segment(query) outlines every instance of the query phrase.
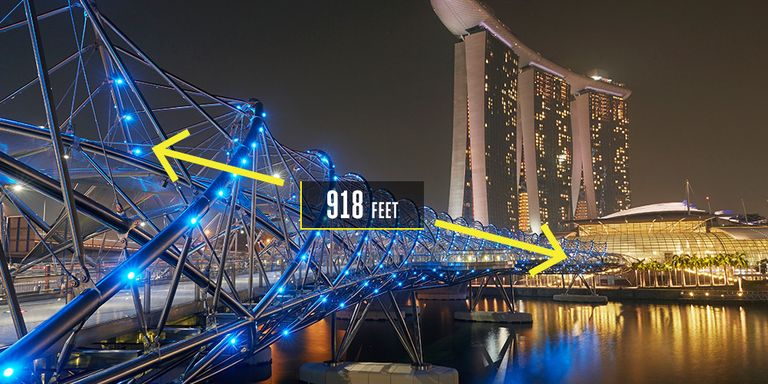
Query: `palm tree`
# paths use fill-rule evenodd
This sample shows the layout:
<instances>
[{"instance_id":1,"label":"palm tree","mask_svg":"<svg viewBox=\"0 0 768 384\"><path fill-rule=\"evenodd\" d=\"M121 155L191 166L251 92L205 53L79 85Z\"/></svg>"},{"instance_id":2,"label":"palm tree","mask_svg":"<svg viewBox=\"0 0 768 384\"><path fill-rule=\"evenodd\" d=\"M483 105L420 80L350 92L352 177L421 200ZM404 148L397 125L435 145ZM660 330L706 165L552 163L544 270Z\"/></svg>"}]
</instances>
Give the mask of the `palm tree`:
<instances>
[{"instance_id":1,"label":"palm tree","mask_svg":"<svg viewBox=\"0 0 768 384\"><path fill-rule=\"evenodd\" d=\"M641 286L640 278L639 277L643 276L638 273L638 271L642 270L644 268L643 265L645 259L641 259L641 260L636 261L631 264L631 267L634 271L635 275L635 282L638 287Z\"/></svg>"},{"instance_id":2,"label":"palm tree","mask_svg":"<svg viewBox=\"0 0 768 384\"><path fill-rule=\"evenodd\" d=\"M704 263L704 266L708 267L709 273L709 285L712 286L714 285L714 277L712 268L715 264L715 260L714 256L710 255L709 256L705 256L703 259Z\"/></svg>"},{"instance_id":3,"label":"palm tree","mask_svg":"<svg viewBox=\"0 0 768 384\"><path fill-rule=\"evenodd\" d=\"M683 254L682 256L683 262L683 274L686 275L688 274L688 269L690 269L693 265L693 260L691 256L687 254Z\"/></svg>"},{"instance_id":4,"label":"palm tree","mask_svg":"<svg viewBox=\"0 0 768 384\"><path fill-rule=\"evenodd\" d=\"M735 266L740 267L744 267L742 268L748 267L748 261L747 256L745 253L741 252L737 254L736 253L735 260L737 265Z\"/></svg>"},{"instance_id":5,"label":"palm tree","mask_svg":"<svg viewBox=\"0 0 768 384\"><path fill-rule=\"evenodd\" d=\"M673 283L672 275L674 274L672 272L674 268L670 260L665 260L663 264L664 268L664 269L667 273L667 280L668 278L667 285L668 287L672 287Z\"/></svg>"},{"instance_id":6,"label":"palm tree","mask_svg":"<svg viewBox=\"0 0 768 384\"><path fill-rule=\"evenodd\" d=\"M651 285L651 277L652 261L649 261L642 264L641 265L641 270L645 271L647 273L643 275L643 277L645 286L648 287Z\"/></svg>"},{"instance_id":7,"label":"palm tree","mask_svg":"<svg viewBox=\"0 0 768 384\"><path fill-rule=\"evenodd\" d=\"M729 254L728 256L727 264L731 269L731 275L735 277L735 268L740 267L747 267L748 265L746 254L742 252L734 254Z\"/></svg>"},{"instance_id":8,"label":"palm tree","mask_svg":"<svg viewBox=\"0 0 768 384\"><path fill-rule=\"evenodd\" d=\"M724 286L728 286L728 281L727 270L726 266L728 258L726 254L719 253L715 258L716 265L723 268L723 272Z\"/></svg>"},{"instance_id":9,"label":"palm tree","mask_svg":"<svg viewBox=\"0 0 768 384\"><path fill-rule=\"evenodd\" d=\"M654 283L654 287L658 287L659 285L658 273L657 272L662 270L662 265L658 261L654 260L648 263L648 265L649 271L653 271Z\"/></svg>"},{"instance_id":10,"label":"palm tree","mask_svg":"<svg viewBox=\"0 0 768 384\"><path fill-rule=\"evenodd\" d=\"M695 284L698 288L700 285L700 279L699 268L703 266L703 260L699 257L698 257L694 254L690 259L690 265L695 271Z\"/></svg>"},{"instance_id":11,"label":"palm tree","mask_svg":"<svg viewBox=\"0 0 768 384\"><path fill-rule=\"evenodd\" d=\"M686 283L684 271L683 269L685 265L685 262L683 257L679 255L673 255L671 258L671 263L676 269L677 270L681 270L682 283L682 287L685 287Z\"/></svg>"}]
</instances>

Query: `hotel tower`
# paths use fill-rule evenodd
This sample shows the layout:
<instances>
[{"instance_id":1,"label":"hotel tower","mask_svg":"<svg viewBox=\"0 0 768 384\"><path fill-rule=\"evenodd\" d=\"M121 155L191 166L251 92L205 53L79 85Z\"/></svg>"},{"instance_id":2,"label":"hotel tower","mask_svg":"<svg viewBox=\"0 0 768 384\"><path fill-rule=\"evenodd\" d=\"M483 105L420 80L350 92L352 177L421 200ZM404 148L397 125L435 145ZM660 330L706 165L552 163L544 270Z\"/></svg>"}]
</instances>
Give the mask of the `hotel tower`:
<instances>
[{"instance_id":1,"label":"hotel tower","mask_svg":"<svg viewBox=\"0 0 768 384\"><path fill-rule=\"evenodd\" d=\"M609 79L577 74L546 59L524 44L478 0L430 0L435 12L450 32L459 38L454 50L453 141L449 206L449 215L498 226L540 232L540 225L547 222L554 230L565 230L579 208L580 213L593 218L628 208L630 204L627 100L631 91Z\"/></svg>"}]
</instances>

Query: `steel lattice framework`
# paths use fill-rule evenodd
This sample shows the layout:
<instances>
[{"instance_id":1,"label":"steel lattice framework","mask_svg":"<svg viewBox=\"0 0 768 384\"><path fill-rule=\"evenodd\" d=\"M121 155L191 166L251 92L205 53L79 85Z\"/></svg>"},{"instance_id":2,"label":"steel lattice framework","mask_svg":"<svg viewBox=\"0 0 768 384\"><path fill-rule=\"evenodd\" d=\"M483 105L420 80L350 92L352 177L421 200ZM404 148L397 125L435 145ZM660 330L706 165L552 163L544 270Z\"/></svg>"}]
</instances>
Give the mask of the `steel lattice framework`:
<instances>
[{"instance_id":1,"label":"steel lattice framework","mask_svg":"<svg viewBox=\"0 0 768 384\"><path fill-rule=\"evenodd\" d=\"M261 103L218 96L207 92L161 68L90 2L71 0L48 9L36 9L32 0L0 4L0 47L18 48L19 55L2 55L2 63L20 67L13 77L4 72L0 89L0 169L3 201L0 270L18 340L0 352L0 371L10 368L15 377L29 377L34 359L46 356L59 356L51 372L58 382L148 382L183 364L181 381L199 383L293 332L300 330L347 306L364 313L369 303L382 295L457 284L498 274L523 274L543 258L525 252L436 228L433 221L440 219L541 245L548 243L543 237L472 223L410 203L407 215L423 215L424 231L304 231L299 229L299 183L366 183L360 174L336 175L331 157L320 151L296 151L281 145L269 131ZM123 289L131 292L146 350L138 358L99 371L75 372L65 368L78 334L92 315ZM15 288L25 276L39 275L44 267L65 282L63 290L73 287L74 298L28 332ZM186 128L195 134L177 150L286 179L285 186L279 187L180 162L172 163L181 179L173 184L149 148ZM190 281L202 290L211 319L203 332L178 342L164 341L162 336L180 281ZM620 260L605 255L604 246L563 240L568 260L549 272L572 273L603 270L618 265ZM147 324L138 289L140 277L150 288L154 280L165 280L170 287L157 326ZM20 255L9 250L10 237L6 216L17 215L29 231L32 246ZM247 273L247 290L235 289L237 273ZM387 191L368 191L367 197L395 201ZM232 321L216 321L216 312L233 312ZM319 216L305 211L304 220Z\"/></svg>"}]
</instances>

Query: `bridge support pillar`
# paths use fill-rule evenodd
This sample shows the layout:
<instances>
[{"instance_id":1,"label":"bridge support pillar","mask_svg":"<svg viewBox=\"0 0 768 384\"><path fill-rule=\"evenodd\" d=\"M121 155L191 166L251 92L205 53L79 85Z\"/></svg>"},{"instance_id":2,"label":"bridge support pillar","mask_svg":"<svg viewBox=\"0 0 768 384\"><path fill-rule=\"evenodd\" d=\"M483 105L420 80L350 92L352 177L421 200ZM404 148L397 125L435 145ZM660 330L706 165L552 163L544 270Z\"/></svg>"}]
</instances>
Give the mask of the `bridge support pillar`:
<instances>
[{"instance_id":1,"label":"bridge support pillar","mask_svg":"<svg viewBox=\"0 0 768 384\"><path fill-rule=\"evenodd\" d=\"M504 312L482 311L473 311L466 312L458 312L454 313L454 319L459 321L482 322L509 323L532 323L533 321L530 313L520 312Z\"/></svg>"},{"instance_id":2,"label":"bridge support pillar","mask_svg":"<svg viewBox=\"0 0 768 384\"><path fill-rule=\"evenodd\" d=\"M602 305L607 304L608 300L607 296L598 295L594 285L590 285L588 281L580 274L574 274L569 285L563 294L559 294L553 295L553 300L556 301L561 302L584 303L598 305ZM584 285L589 290L589 294L573 294L569 293L577 278L580 278Z\"/></svg>"},{"instance_id":3,"label":"bridge support pillar","mask_svg":"<svg viewBox=\"0 0 768 384\"><path fill-rule=\"evenodd\" d=\"M511 296L507 292L502 283L498 275L490 275L484 279L476 295L473 292L471 282L469 284L469 309L465 312L461 311L454 313L454 319L459 321L482 322L511 323L532 323L532 318L531 314L517 311L514 302L514 281L510 275L510 284ZM502 295L508 311L497 312L493 311L481 311L475 310L484 290L490 282L494 283L498 290Z\"/></svg>"},{"instance_id":4,"label":"bridge support pillar","mask_svg":"<svg viewBox=\"0 0 768 384\"><path fill-rule=\"evenodd\" d=\"M271 348L267 347L245 359L243 363L250 366L259 366L269 364L271 364L272 360Z\"/></svg>"},{"instance_id":5,"label":"bridge support pillar","mask_svg":"<svg viewBox=\"0 0 768 384\"><path fill-rule=\"evenodd\" d=\"M439 288L424 290L417 293L419 300L466 300L468 296L467 286L461 284Z\"/></svg>"},{"instance_id":6,"label":"bridge support pillar","mask_svg":"<svg viewBox=\"0 0 768 384\"><path fill-rule=\"evenodd\" d=\"M307 384L327 384L346 383L350 384L387 383L395 384L406 383L425 383L458 384L458 371L452 368L437 366L431 366L423 368L401 363L345 362L332 366L322 363L306 363L301 366L299 374L299 382Z\"/></svg>"}]
</instances>

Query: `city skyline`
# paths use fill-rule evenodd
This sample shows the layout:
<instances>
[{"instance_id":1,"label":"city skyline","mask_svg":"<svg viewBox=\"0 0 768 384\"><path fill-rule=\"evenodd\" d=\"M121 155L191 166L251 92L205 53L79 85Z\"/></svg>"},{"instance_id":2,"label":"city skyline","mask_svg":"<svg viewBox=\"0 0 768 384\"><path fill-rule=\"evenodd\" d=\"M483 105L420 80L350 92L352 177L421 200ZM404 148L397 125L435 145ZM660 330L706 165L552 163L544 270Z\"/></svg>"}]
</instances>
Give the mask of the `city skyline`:
<instances>
[{"instance_id":1,"label":"city skyline","mask_svg":"<svg viewBox=\"0 0 768 384\"><path fill-rule=\"evenodd\" d=\"M344 164L359 164L366 174L379 179L425 179L428 204L446 210L449 173L443 166L450 158L452 40L426 2L397 2L375 5L319 2L305 5L321 17L296 16L291 32L267 38L263 34L291 17L289 5L269 4L264 12L250 12L246 5L232 24L233 34L253 36L247 45L237 47L194 31L194 22L209 18L199 7L185 7L179 22L170 27L150 11L141 29L128 24L137 14L120 4L106 3L100 5L156 55L160 64L204 85L211 84L216 92L263 98L275 127L285 134L285 142L297 148L326 148ZM723 27L713 32L704 21L714 11L696 8L685 10L701 17L679 18L685 7L676 4L666 14L656 14L652 5L615 5L597 1L579 5L550 2L536 3L487 1L491 7L524 41L555 61L584 74L598 67L608 76L622 80L634 91L631 114L632 120L633 179L654 182L632 183L633 205L684 199L684 179L691 179L694 203L706 205L704 197L709 195L714 209L739 209L742 196L749 211L766 212L766 180L749 175L749 163L760 162L759 147L767 139L760 127L756 93L765 80L739 77L711 77L712 65L702 56L734 54L746 72L757 69L767 58L759 51L747 57L724 44L767 39L764 31L755 31L746 20L754 16L742 3L721 11ZM219 64L211 57L194 57L206 64L194 69L189 57L161 52L163 43L152 41L151 36L159 33L197 36L205 49L226 51L232 57L242 54L241 59ZM418 162L394 158L380 143L396 143L408 148L427 147ZM606 28L579 28L583 23L567 19L585 18L599 8ZM562 28L539 28L549 6L562 10L551 15ZM374 55L375 59L363 59L348 52L354 46ZM347 91L343 94L323 95L333 82ZM734 134L718 138L714 132L724 125ZM255 18L253 30L240 25L249 14ZM163 14L165 4L147 4L147 9ZM304 110L310 118L288 114L291 109ZM374 113L381 108L398 113L383 117ZM307 37L306 30L324 30L324 35ZM634 20L618 17L630 10L638 16ZM311 65L300 62L307 55L319 60ZM716 105L726 109L722 114L707 113ZM410 132L411 140L392 138L406 132ZM261 14L286 15L269 20ZM622 41L632 49L615 49ZM397 17L400 23L388 23L385 19ZM231 72L245 74L233 79ZM717 42L706 45L698 40ZM279 47L291 45L292 51Z\"/></svg>"}]
</instances>

